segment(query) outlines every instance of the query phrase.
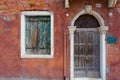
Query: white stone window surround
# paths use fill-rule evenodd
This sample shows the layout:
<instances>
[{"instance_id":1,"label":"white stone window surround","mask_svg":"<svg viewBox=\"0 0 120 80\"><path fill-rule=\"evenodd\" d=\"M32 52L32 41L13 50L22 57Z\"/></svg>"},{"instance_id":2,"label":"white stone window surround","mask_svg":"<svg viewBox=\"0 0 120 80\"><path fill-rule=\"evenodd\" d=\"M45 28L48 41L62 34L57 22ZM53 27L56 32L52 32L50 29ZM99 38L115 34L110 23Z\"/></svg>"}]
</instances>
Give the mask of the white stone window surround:
<instances>
[{"instance_id":1,"label":"white stone window surround","mask_svg":"<svg viewBox=\"0 0 120 80\"><path fill-rule=\"evenodd\" d=\"M21 12L21 58L53 58L54 56L54 21L53 23L54 19L53 12L49 11L25 11ZM26 26L25 20L25 16L50 16L51 20L50 19L51 23L51 26L50 24L51 30L51 51L50 55L46 55L36 54L26 54L25 51L25 24Z\"/></svg>"},{"instance_id":2,"label":"white stone window surround","mask_svg":"<svg viewBox=\"0 0 120 80\"><path fill-rule=\"evenodd\" d=\"M73 19L71 23L71 26L68 26L70 37L70 80L106 80L106 41L105 40L106 36L106 32L108 29L107 25L106 27L104 21L104 20L96 11L92 10L92 6L90 5L85 6L85 9L84 9L77 14ZM76 26L74 26L74 22L75 22L77 18L78 20L79 15L80 16L84 14L89 14L94 16L98 21L100 25L100 27L98 29L100 33L100 73L101 77L99 78L87 78L89 77L83 78L74 78L74 56L73 58L74 54L74 31L76 30Z\"/></svg>"}]
</instances>

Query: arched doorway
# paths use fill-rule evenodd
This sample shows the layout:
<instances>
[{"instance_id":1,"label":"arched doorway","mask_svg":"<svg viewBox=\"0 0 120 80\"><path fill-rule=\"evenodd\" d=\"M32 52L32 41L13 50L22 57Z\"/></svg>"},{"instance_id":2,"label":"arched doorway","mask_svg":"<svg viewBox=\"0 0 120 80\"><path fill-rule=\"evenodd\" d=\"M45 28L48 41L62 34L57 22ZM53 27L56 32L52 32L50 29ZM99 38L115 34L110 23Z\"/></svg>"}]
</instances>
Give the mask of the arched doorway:
<instances>
[{"instance_id":1,"label":"arched doorway","mask_svg":"<svg viewBox=\"0 0 120 80\"><path fill-rule=\"evenodd\" d=\"M69 31L70 35L70 80L106 80L106 43L105 39L106 37L106 33L108 29L107 25L106 27L105 25L103 17L98 13L96 11L92 10L92 6L90 5L86 5L88 6L84 6L86 7L78 13L73 19L70 26L68 26ZM99 38L98 36L99 40L99 48L98 50L100 55L99 56L100 60L99 58L100 62L99 64L100 66L98 68L99 75L97 77L99 76L99 78L85 77L84 78L80 77L77 78L75 75L75 71L74 66L75 65L74 60L75 62L74 55L75 50L74 46L75 48L74 39L74 35L75 37L74 33L76 30L77 24L79 25L79 23L75 22L78 20L79 22L79 17L83 15L87 15L86 14L93 17L94 19L94 20L96 19L97 20L97 25L100 25L98 26L91 25L95 27L91 27L94 28L96 27L97 30L95 31L100 31L96 33L99 33ZM89 23L89 25L85 27L88 28L90 31L91 24L90 20L88 23ZM77 27L79 28L83 28L84 27L84 24L83 27L82 26L82 25L81 23L81 27ZM95 22L96 24L96 21L93 22Z\"/></svg>"},{"instance_id":2,"label":"arched doorway","mask_svg":"<svg viewBox=\"0 0 120 80\"><path fill-rule=\"evenodd\" d=\"M83 78L87 77L92 78L99 78L100 76L100 54L99 50L100 52L99 43L100 43L99 40L99 34L98 27L100 26L97 20L94 16L87 14L83 14L85 15L82 15L76 20L74 24L76 27L76 29L74 33L74 77L77 78Z\"/></svg>"}]
</instances>

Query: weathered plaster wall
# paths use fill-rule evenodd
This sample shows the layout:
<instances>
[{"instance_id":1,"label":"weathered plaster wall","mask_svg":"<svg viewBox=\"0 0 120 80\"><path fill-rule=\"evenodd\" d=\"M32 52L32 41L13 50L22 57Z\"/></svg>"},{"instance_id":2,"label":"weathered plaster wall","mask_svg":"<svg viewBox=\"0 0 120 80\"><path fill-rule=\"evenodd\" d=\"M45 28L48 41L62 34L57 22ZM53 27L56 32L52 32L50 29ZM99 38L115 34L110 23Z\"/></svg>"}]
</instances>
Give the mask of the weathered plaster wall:
<instances>
[{"instance_id":1,"label":"weathered plaster wall","mask_svg":"<svg viewBox=\"0 0 120 80\"><path fill-rule=\"evenodd\" d=\"M47 1L41 0L1 0L0 3L0 77L4 79L5 78L17 78L15 79L23 78L27 79L28 77L29 79L32 78L50 80L56 79L61 80L63 79L63 38L62 23L63 25L61 14L62 12L60 13L57 10L62 7L63 9L63 1L61 0L45 0ZM55 54L53 59L21 59L20 56L20 12L26 10L46 10L46 9L54 12L54 16L55 20L54 29L55 36L60 36L59 37L55 37L54 42L55 40ZM57 19L60 19L58 22ZM60 14L58 15L57 15L58 13ZM60 46L57 45L62 45Z\"/></svg>"},{"instance_id":2,"label":"weathered plaster wall","mask_svg":"<svg viewBox=\"0 0 120 80\"><path fill-rule=\"evenodd\" d=\"M51 80L55 79L59 80L63 80L64 76L64 55L64 50L66 50L67 59L66 74L67 78L69 78L69 37L67 33L66 36L67 47L64 47L65 37L64 32L68 33L67 26L70 25L71 21L76 14L81 10L83 9L86 3L85 0L72 0L71 2L71 6L69 9L65 9L64 6L64 0L0 0L0 74L1 80L5 78L17 78L21 79L25 78L34 78L38 79ZM53 11L54 13L54 37L55 49L54 58L50 59L24 59L20 58L20 12L26 10L46 10ZM108 14L110 10L110 9L107 8L106 1L100 0L91 0L91 4L93 8L93 10L97 11L105 20L105 24L109 27L109 29L108 33L112 35L117 37L118 41L117 44L107 44L107 76L108 80L120 80L119 76L120 74L120 25L119 23L120 19L120 15L117 10L120 4L116 4L119 5L115 7L113 12L113 16L109 17ZM101 8L96 7L96 3L97 5L99 3L103 4ZM67 16L65 15L70 14Z\"/></svg>"}]
</instances>

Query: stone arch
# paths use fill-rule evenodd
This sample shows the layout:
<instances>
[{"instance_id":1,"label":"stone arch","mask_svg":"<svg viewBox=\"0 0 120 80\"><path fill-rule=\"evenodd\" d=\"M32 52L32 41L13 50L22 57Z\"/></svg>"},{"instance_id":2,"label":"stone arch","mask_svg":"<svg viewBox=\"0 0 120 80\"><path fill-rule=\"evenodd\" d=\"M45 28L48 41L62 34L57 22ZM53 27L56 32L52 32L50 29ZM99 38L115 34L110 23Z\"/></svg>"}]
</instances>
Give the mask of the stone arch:
<instances>
[{"instance_id":1,"label":"stone arch","mask_svg":"<svg viewBox=\"0 0 120 80\"><path fill-rule=\"evenodd\" d=\"M100 27L106 26L105 25L104 20L102 16L97 12L93 10L92 11L92 6L88 5L89 6L85 6L85 8L76 15L71 22L71 26L74 26L74 22L79 18L79 16L86 14L93 15L98 21L100 25Z\"/></svg>"}]
</instances>

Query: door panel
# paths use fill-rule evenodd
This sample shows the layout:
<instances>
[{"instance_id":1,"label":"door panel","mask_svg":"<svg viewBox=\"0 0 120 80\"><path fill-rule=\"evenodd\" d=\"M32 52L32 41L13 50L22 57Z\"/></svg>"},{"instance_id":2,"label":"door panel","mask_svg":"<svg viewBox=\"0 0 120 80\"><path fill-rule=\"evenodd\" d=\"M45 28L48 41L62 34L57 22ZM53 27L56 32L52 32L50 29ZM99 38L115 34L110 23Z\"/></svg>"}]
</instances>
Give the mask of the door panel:
<instances>
[{"instance_id":1,"label":"door panel","mask_svg":"<svg viewBox=\"0 0 120 80\"><path fill-rule=\"evenodd\" d=\"M99 77L99 62L100 64L99 59L99 34L97 28L77 28L76 32L75 30L75 35L74 40L75 38L74 42L75 40L74 45L74 69L75 73L74 71L75 78L84 77L93 77L91 78L96 77L94 78Z\"/></svg>"}]
</instances>

